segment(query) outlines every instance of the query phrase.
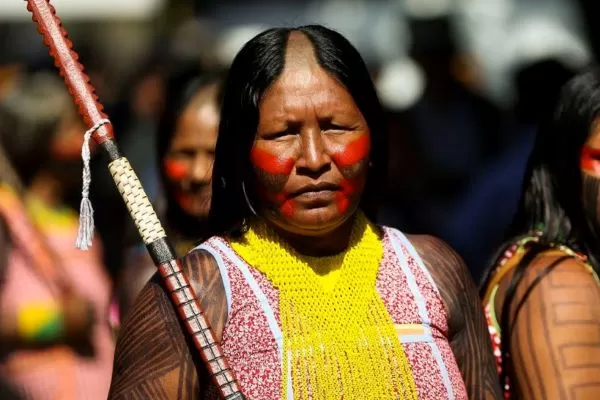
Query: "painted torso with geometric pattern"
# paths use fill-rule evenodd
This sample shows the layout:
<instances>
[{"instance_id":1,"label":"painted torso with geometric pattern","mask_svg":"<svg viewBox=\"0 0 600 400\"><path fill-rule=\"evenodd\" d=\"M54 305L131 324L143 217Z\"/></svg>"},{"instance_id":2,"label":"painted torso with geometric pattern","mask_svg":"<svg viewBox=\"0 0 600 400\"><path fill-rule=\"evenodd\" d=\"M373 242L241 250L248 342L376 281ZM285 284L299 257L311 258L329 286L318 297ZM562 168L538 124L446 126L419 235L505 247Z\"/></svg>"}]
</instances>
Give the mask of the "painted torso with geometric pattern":
<instances>
[{"instance_id":1,"label":"painted torso with geometric pattern","mask_svg":"<svg viewBox=\"0 0 600 400\"><path fill-rule=\"evenodd\" d=\"M383 242L384 252L377 279L377 289L392 318L411 367L419 398L424 400L467 399L466 389L448 340L448 326L446 309L434 282L415 249L401 232L388 228L384 228ZM237 255L224 239L213 237L197 248L212 254L218 264L226 292L228 311L228 321L223 331L222 348L248 399L277 400L281 398L282 373L281 369L282 337L278 301L278 292L262 273L250 266ZM288 398L293 400L292 385L287 385L289 389Z\"/></svg>"}]
</instances>

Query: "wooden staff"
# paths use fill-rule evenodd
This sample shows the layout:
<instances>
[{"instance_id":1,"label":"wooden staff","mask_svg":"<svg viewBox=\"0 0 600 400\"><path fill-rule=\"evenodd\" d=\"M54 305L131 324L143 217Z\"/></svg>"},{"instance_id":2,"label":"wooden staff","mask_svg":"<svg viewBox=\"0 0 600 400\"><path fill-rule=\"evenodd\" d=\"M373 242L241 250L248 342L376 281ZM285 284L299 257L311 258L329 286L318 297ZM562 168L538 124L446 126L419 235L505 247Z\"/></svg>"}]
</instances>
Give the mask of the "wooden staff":
<instances>
[{"instance_id":1,"label":"wooden staff","mask_svg":"<svg viewBox=\"0 0 600 400\"><path fill-rule=\"evenodd\" d=\"M134 222L170 294L171 299L195 345L222 399L231 400L245 399L230 368L214 333L190 284L158 218L150 202L129 162L120 152L115 141L112 126L97 97L88 77L83 71L83 67L78 61L78 56L53 6L46 0L27 0L27 9L33 14L32 18L44 40L54 61L62 76L85 124L90 128L87 134L103 149L110 159L108 166L110 172ZM84 188L84 201L87 194Z\"/></svg>"}]
</instances>

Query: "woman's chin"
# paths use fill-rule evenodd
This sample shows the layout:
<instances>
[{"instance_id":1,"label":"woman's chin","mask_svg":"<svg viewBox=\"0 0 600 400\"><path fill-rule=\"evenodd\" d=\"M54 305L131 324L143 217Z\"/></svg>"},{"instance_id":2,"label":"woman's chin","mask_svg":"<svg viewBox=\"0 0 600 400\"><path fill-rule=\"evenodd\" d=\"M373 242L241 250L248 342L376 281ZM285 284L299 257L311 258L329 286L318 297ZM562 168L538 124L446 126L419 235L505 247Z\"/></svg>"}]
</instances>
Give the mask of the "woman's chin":
<instances>
[{"instance_id":1,"label":"woman's chin","mask_svg":"<svg viewBox=\"0 0 600 400\"><path fill-rule=\"evenodd\" d=\"M308 236L321 236L333 231L342 225L354 212L349 210L345 213L341 213L336 206L328 206L330 207L307 208L308 209L297 208L291 216L280 216L278 225L282 228L293 233Z\"/></svg>"}]
</instances>

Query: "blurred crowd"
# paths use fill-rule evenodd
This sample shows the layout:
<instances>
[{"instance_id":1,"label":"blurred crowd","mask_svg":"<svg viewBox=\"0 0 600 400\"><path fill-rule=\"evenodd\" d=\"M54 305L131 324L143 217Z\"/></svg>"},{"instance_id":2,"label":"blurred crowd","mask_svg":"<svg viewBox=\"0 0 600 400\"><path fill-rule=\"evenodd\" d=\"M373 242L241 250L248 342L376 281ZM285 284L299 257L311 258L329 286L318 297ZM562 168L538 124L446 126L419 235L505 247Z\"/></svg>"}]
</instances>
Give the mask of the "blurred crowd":
<instances>
[{"instance_id":1,"label":"blurred crowd","mask_svg":"<svg viewBox=\"0 0 600 400\"><path fill-rule=\"evenodd\" d=\"M591 20L590 2L571 0L546 0L543 7L536 0L413 0L175 1L165 2L161 11L145 18L65 18L64 22L111 121L121 150L129 159L161 217L175 222L183 219L178 212L203 218L204 205L187 203L177 191L204 190L206 177L201 170L186 183L177 179L177 167L166 163L185 156L187 132L212 132L208 143L192 145L212 154L218 121L219 86L228 65L243 44L266 27L320 23L342 32L357 47L366 60L387 114L389 127L389 173L379 222L413 233L428 233L444 239L465 259L475 281L480 281L493 250L500 244L517 205L524 172L538 124L565 81L596 59L600 50L600 36ZM74 248L81 191L81 148L85 127L79 118L36 30L28 20L0 19L0 159L4 159L0 180L12 183L27 215L47 239L50 253L60 259L61 277L94 311L95 322L73 320L92 329L93 357L62 348L42 356L10 350L2 370L16 382L36 380L28 393L34 398L46 398L48 390L106 392L110 381L114 332L118 327L117 316L130 306L129 287L143 284L153 271L101 154L93 153L91 165L91 198L95 212L96 234L91 251L84 253ZM21 269L2 270L0 307L7 310L19 303L49 299L52 292L23 265ZM197 239L183 223L166 223L184 253ZM43 365L43 359L65 360L51 366L34 368L28 364ZM74 387L60 381L79 370ZM92 398L62 394L55 398ZM168 207L175 197L180 207ZM3 250L0 231L0 257Z\"/></svg>"}]
</instances>

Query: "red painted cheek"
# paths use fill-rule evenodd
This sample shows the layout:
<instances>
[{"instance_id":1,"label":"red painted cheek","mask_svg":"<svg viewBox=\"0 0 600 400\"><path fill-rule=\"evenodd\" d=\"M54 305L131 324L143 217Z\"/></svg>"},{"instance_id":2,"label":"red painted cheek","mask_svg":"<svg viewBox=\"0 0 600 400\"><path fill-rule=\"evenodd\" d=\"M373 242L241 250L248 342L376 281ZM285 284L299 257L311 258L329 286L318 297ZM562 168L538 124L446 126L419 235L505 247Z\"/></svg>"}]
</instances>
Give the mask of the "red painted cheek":
<instances>
[{"instance_id":1,"label":"red painted cheek","mask_svg":"<svg viewBox=\"0 0 600 400\"><path fill-rule=\"evenodd\" d=\"M293 169L295 161L291 158L284 158L276 156L266 151L256 147L253 147L250 154L251 163L266 173L275 174L289 175Z\"/></svg>"},{"instance_id":2,"label":"red painted cheek","mask_svg":"<svg viewBox=\"0 0 600 400\"><path fill-rule=\"evenodd\" d=\"M332 157L338 166L338 167L343 168L350 167L363 160L367 157L370 151L370 138L368 134L364 134L347 145L339 151L333 154Z\"/></svg>"},{"instance_id":3,"label":"red painted cheek","mask_svg":"<svg viewBox=\"0 0 600 400\"><path fill-rule=\"evenodd\" d=\"M289 198L284 192L274 193L268 191L265 187L261 185L260 195L275 205L283 215L289 218L295 213L296 209L296 205L294 200Z\"/></svg>"},{"instance_id":4,"label":"red painted cheek","mask_svg":"<svg viewBox=\"0 0 600 400\"><path fill-rule=\"evenodd\" d=\"M184 209L188 209L192 207L193 203L193 197L184 193L180 192L175 195L175 197L180 206Z\"/></svg>"},{"instance_id":5,"label":"red painted cheek","mask_svg":"<svg viewBox=\"0 0 600 400\"><path fill-rule=\"evenodd\" d=\"M341 189L336 195L336 200L338 211L342 214L346 213L350 205L350 200L354 195L360 191L363 182L363 178L357 178L355 179L345 179L340 183Z\"/></svg>"},{"instance_id":6,"label":"red painted cheek","mask_svg":"<svg viewBox=\"0 0 600 400\"><path fill-rule=\"evenodd\" d=\"M596 149L585 146L582 150L581 155L580 162L580 166L584 171L600 175L600 149Z\"/></svg>"},{"instance_id":7,"label":"red painted cheek","mask_svg":"<svg viewBox=\"0 0 600 400\"><path fill-rule=\"evenodd\" d=\"M171 160L165 160L164 164L165 172L168 177L174 181L180 181L184 179L188 176L188 167L183 163L179 161Z\"/></svg>"}]
</instances>

